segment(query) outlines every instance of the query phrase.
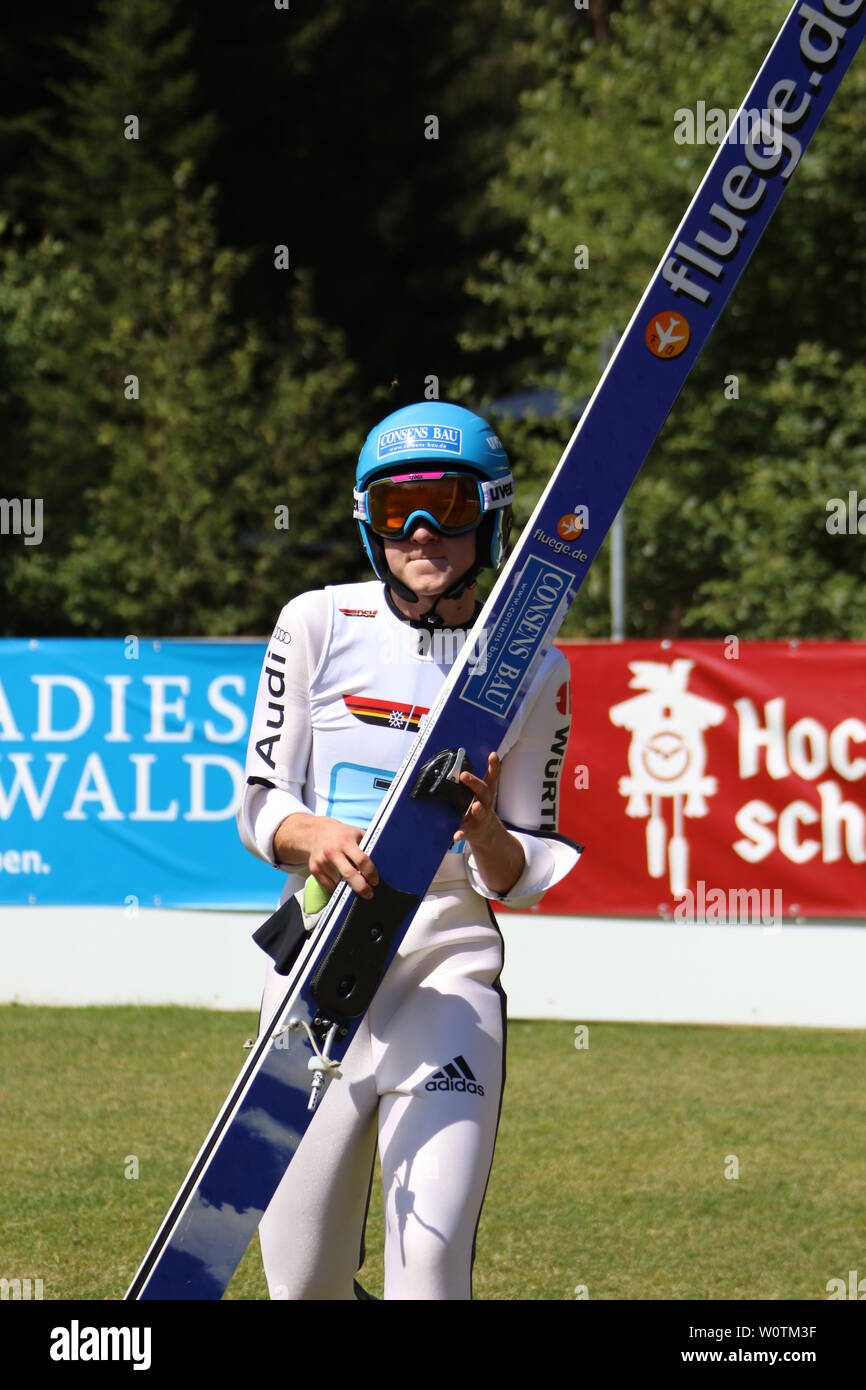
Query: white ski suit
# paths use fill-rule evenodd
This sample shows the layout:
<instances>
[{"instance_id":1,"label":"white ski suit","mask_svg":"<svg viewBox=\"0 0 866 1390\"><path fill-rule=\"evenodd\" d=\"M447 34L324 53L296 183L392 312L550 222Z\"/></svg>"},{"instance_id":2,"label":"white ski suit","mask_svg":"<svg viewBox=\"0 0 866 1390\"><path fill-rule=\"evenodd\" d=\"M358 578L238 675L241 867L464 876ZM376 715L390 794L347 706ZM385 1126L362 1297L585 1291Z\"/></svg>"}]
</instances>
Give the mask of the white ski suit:
<instances>
[{"instance_id":1,"label":"white ski suit","mask_svg":"<svg viewBox=\"0 0 866 1390\"><path fill-rule=\"evenodd\" d=\"M378 1135L385 1203L385 1299L470 1299L475 1236L492 1162L505 1074L505 997L499 983L504 943L486 899L528 908L573 867L580 849L558 835L559 781L570 723L569 668L563 655L550 651L498 751L502 764L495 811L523 846L526 867L504 898L487 888L465 843L447 852L342 1064L342 1079L332 1081L260 1225L260 1239L271 1298L354 1299ZM296 811L312 813L367 827L468 634L461 630L431 631L401 616L382 582L372 581L304 593L283 608L264 658L248 749L245 792L237 817L245 847L287 873L280 902L302 887L308 866L275 864L272 837L282 821ZM271 967L266 979L260 1022L266 1025L286 983Z\"/></svg>"}]
</instances>

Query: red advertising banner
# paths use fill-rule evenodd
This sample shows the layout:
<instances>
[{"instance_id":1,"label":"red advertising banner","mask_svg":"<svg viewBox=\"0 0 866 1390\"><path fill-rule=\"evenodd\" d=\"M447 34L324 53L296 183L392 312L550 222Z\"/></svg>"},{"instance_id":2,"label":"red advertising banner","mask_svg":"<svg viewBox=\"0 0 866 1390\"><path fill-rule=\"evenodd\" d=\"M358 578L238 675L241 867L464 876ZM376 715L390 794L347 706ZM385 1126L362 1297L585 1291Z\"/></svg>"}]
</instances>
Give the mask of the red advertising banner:
<instances>
[{"instance_id":1,"label":"red advertising banner","mask_svg":"<svg viewBox=\"0 0 866 1390\"><path fill-rule=\"evenodd\" d=\"M586 846L582 861L564 883L547 894L540 911L586 915L656 915L684 921L788 921L800 918L866 918L866 643L804 641L746 642L728 641L561 642L571 666L572 727L562 774L560 829Z\"/></svg>"}]
</instances>

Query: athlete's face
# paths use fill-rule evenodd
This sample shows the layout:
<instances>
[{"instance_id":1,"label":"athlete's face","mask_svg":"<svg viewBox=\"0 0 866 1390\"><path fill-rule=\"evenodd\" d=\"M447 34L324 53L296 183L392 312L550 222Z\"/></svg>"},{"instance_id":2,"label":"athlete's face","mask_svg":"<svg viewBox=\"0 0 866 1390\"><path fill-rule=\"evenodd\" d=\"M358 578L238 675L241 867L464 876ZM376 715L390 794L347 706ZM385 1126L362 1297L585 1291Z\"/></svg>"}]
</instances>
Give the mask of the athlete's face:
<instances>
[{"instance_id":1,"label":"athlete's face","mask_svg":"<svg viewBox=\"0 0 866 1390\"><path fill-rule=\"evenodd\" d=\"M402 540L383 540L385 557L392 573L421 597L434 597L447 589L470 568L475 558L476 532L472 531L456 536L445 536L424 520L418 520L409 536Z\"/></svg>"}]
</instances>

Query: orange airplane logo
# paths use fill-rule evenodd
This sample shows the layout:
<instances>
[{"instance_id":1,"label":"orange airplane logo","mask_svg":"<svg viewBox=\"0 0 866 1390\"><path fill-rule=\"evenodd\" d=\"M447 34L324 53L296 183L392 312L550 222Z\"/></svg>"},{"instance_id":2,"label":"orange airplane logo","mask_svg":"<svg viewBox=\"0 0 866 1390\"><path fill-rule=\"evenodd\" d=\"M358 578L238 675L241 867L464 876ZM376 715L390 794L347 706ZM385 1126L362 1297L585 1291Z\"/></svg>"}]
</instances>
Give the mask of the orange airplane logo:
<instances>
[{"instance_id":1,"label":"orange airplane logo","mask_svg":"<svg viewBox=\"0 0 866 1390\"><path fill-rule=\"evenodd\" d=\"M652 353L659 358L669 359L680 355L688 345L690 338L690 328L686 319L679 313L669 310L665 310L652 317L646 329L646 343Z\"/></svg>"},{"instance_id":2,"label":"orange airplane logo","mask_svg":"<svg viewBox=\"0 0 866 1390\"><path fill-rule=\"evenodd\" d=\"M560 537L566 540L576 539L581 533L583 529L583 522L579 516L575 513L562 515L557 524L557 529Z\"/></svg>"}]
</instances>

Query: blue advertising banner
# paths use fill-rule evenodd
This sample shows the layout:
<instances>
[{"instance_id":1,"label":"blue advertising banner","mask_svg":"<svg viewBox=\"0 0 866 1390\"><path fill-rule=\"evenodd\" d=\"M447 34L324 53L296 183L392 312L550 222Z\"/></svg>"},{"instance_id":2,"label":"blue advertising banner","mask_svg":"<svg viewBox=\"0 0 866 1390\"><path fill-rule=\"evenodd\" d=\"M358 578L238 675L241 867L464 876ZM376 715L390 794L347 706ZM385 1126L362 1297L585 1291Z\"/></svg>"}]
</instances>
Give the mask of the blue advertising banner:
<instances>
[{"instance_id":1,"label":"blue advertising banner","mask_svg":"<svg viewBox=\"0 0 866 1390\"><path fill-rule=\"evenodd\" d=\"M124 905L196 908L273 909L283 886L283 874L248 853L239 840L234 816L242 788L247 736L265 644L260 641L141 640L133 637L108 639L0 639L0 904Z\"/></svg>"}]
</instances>

